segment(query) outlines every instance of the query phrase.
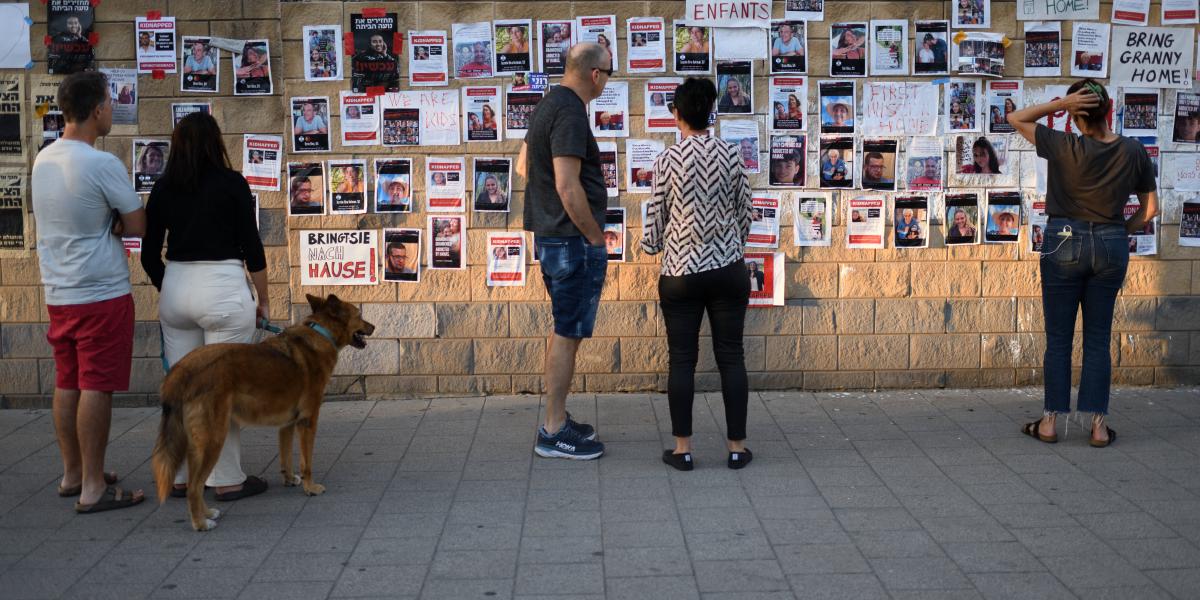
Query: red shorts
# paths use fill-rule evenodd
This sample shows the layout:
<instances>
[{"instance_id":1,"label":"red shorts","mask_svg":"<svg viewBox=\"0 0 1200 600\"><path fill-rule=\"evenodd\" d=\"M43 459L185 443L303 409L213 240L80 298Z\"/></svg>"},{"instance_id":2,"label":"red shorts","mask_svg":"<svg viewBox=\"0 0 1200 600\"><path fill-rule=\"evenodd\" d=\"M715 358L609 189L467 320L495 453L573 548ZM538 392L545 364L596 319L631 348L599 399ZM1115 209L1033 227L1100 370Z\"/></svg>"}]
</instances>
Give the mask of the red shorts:
<instances>
[{"instance_id":1,"label":"red shorts","mask_svg":"<svg viewBox=\"0 0 1200 600\"><path fill-rule=\"evenodd\" d=\"M127 294L116 298L88 304L48 306L50 322L47 338L53 349L56 368L56 387L65 390L81 390L105 392L123 391L129 388L132 360L134 321L134 306L132 296Z\"/></svg>"}]
</instances>

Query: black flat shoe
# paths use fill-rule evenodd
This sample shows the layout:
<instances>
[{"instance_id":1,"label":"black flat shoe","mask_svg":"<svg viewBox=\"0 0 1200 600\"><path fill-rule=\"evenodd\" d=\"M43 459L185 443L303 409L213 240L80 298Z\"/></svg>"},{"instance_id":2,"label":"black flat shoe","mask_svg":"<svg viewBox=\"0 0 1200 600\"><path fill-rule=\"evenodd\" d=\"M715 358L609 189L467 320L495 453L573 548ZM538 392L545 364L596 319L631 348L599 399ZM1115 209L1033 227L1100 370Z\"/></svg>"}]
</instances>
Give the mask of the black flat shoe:
<instances>
[{"instance_id":1,"label":"black flat shoe","mask_svg":"<svg viewBox=\"0 0 1200 600\"><path fill-rule=\"evenodd\" d=\"M216 493L214 498L218 501L232 501L260 494L264 492L268 489L268 483L264 480L255 476L251 475L242 483L242 489L225 493Z\"/></svg>"},{"instance_id":2,"label":"black flat shoe","mask_svg":"<svg viewBox=\"0 0 1200 600\"><path fill-rule=\"evenodd\" d=\"M694 465L691 453L675 454L673 450L663 450L662 461L666 464L680 471L690 471L694 469Z\"/></svg>"},{"instance_id":3,"label":"black flat shoe","mask_svg":"<svg viewBox=\"0 0 1200 600\"><path fill-rule=\"evenodd\" d=\"M753 460L753 454L749 449L745 449L740 452L730 452L728 463L728 468L733 469L741 469L748 465Z\"/></svg>"}]
</instances>

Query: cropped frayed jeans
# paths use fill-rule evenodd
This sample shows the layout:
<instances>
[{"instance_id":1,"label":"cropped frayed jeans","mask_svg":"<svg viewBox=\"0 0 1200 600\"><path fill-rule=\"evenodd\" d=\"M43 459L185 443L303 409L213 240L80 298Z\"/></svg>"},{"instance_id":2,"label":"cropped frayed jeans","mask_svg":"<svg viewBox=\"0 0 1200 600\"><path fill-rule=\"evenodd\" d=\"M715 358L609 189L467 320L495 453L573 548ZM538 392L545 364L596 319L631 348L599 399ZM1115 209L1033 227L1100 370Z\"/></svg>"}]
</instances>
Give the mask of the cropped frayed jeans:
<instances>
[{"instance_id":1,"label":"cropped frayed jeans","mask_svg":"<svg viewBox=\"0 0 1200 600\"><path fill-rule=\"evenodd\" d=\"M1046 344L1044 359L1044 399L1046 412L1070 413L1072 344L1077 311L1081 308L1083 314L1082 367L1077 406L1078 411L1107 415L1111 381L1110 339L1116 297L1124 282L1129 261L1128 237L1124 225L1091 222L1055 217L1048 222L1040 265ZM1070 237L1059 236L1068 226L1072 232Z\"/></svg>"}]
</instances>

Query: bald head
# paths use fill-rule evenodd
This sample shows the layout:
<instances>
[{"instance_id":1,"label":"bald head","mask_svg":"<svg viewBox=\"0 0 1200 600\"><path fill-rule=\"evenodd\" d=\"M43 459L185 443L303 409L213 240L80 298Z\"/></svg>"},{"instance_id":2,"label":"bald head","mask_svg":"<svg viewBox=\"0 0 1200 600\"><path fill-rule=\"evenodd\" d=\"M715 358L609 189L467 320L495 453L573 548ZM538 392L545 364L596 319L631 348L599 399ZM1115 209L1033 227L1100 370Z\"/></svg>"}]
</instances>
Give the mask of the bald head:
<instances>
[{"instance_id":1,"label":"bald head","mask_svg":"<svg viewBox=\"0 0 1200 600\"><path fill-rule=\"evenodd\" d=\"M581 42L571 47L567 55L566 74L585 78L589 77L592 69L610 69L611 58L607 49L597 43L587 42Z\"/></svg>"}]
</instances>

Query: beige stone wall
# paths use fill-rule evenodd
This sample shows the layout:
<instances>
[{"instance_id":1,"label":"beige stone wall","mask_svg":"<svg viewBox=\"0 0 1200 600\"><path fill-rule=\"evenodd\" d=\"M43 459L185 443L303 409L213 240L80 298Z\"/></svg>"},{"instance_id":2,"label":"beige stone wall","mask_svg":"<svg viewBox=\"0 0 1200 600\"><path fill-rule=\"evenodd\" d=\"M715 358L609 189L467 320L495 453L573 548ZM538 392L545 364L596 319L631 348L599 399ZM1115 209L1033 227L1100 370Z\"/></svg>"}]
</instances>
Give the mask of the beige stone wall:
<instances>
[{"instance_id":1,"label":"beige stone wall","mask_svg":"<svg viewBox=\"0 0 1200 600\"><path fill-rule=\"evenodd\" d=\"M831 248L793 248L790 218L785 217L780 250L787 255L787 306L749 311L746 332L746 359L754 389L978 386L1038 384L1044 344L1036 257L1022 244L945 248L935 226L929 250L847 250L839 222ZM537 265L529 265L529 284L522 288L488 288L484 283L483 243L487 230L522 230L523 181L515 180L512 214L469 214L470 267L462 271L424 271L421 284L310 288L299 285L296 230L316 228L425 227L425 213L286 218L283 193L262 193L264 239L268 246L273 317L284 321L304 316L304 293L333 293L358 304L379 329L365 351L345 350L330 392L340 394L504 393L537 391L551 314ZM328 95L333 103L350 82L304 82L300 55L302 26L338 22L348 29L350 13L378 5L398 14L401 29L450 29L451 23L522 17L540 19L616 13L623 57L627 17L650 15L672 19L682 16L683 0L591 2L271 2L263 0L156 1L106 0L98 8L101 65L132 66L132 17L153 8L180 19L179 33L270 38L277 96L266 98L232 97L227 69L214 108L236 163L240 161L241 133L286 133L284 111L289 96ZM1164 172L1160 193L1164 207L1158 257L1134 258L1117 309L1112 347L1115 380L1124 384L1163 385L1200 382L1200 250L1178 247L1176 240L1182 194L1170 189L1171 175ZM638 250L640 195L623 194L618 202L630 215L628 263L611 265L594 338L583 345L574 388L586 391L653 390L665 388L666 336L656 300L657 259ZM0 260L0 393L11 403L52 391L52 364L44 339L45 321L35 257ZM808 25L810 78L827 78L829 24L842 20L950 18L948 1L860 2L828 1L825 21ZM160 377L154 291L136 264L132 267L140 323L133 394L154 394ZM175 75L161 82L141 77L141 122L136 131L116 132L102 143L128 163L130 137L169 135L169 104L180 95ZM517 156L520 141L401 150L335 146L332 153L307 158L409 156L420 179L425 153ZM1022 36L1013 1L993 0L993 30L1011 37L1006 77L1021 77ZM619 73L616 78L630 81L631 135L672 141L669 135L643 133L642 78ZM1032 148L1020 142L1009 155L1021 173L1008 184L1033 189ZM718 388L711 350L703 348L698 378L702 389ZM767 80L764 63L756 63L756 102L763 111ZM45 8L32 2L35 41L45 34ZM1030 99L1043 85L1067 83L1070 79L1026 79ZM45 72L44 49L35 43L35 74ZM1063 22L1064 56L1070 51L1070 22ZM754 187L766 187L766 173L753 177ZM1164 114L1173 111L1173 93L1167 93ZM1163 152L1185 151L1163 140ZM1153 2L1151 24L1157 23L1159 2ZM1107 23L1111 7L1104 5L1100 20ZM817 85L810 84L811 114ZM425 191L417 184L418 208ZM1169 116L1160 130L1170 132ZM816 163L810 152L810 178Z\"/></svg>"}]
</instances>

